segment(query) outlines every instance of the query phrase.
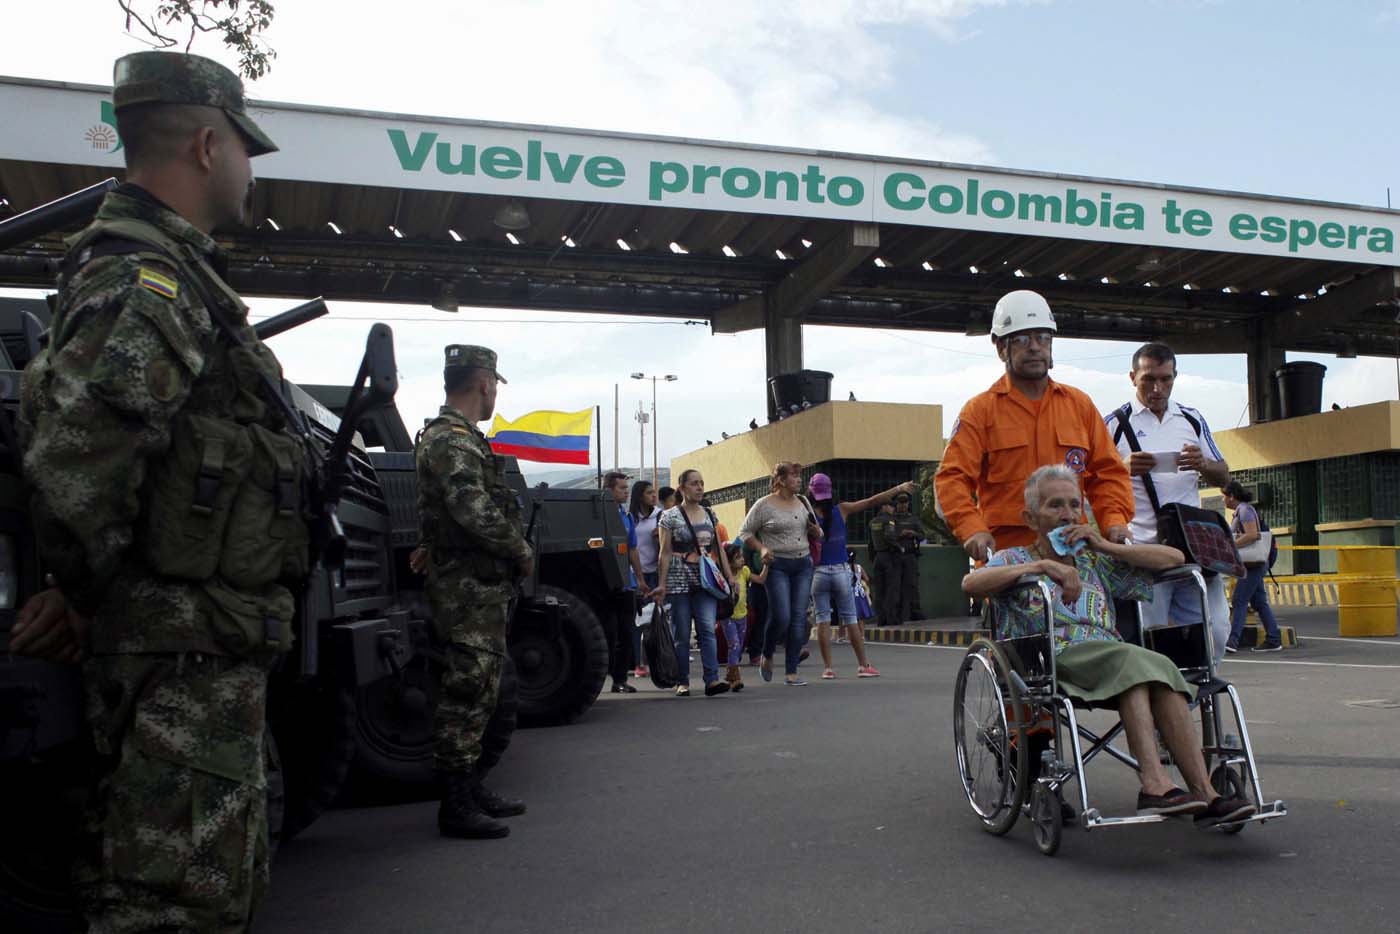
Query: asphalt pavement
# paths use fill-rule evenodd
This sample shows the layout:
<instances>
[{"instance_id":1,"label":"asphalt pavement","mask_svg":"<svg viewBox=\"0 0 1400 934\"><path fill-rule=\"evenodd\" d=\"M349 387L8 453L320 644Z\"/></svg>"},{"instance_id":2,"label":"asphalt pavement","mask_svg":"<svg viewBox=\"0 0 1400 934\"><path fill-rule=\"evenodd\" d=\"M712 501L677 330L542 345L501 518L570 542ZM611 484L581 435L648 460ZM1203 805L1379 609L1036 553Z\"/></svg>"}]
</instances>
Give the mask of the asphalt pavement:
<instances>
[{"instance_id":1,"label":"asphalt pavement","mask_svg":"<svg viewBox=\"0 0 1400 934\"><path fill-rule=\"evenodd\" d=\"M1068 931L1400 931L1395 838L1400 826L1400 640L1335 640L1323 618L1302 628L1302 647L1281 654L1232 656L1223 669L1244 697L1266 797L1287 800L1289 816L1230 836L1197 830L1186 821L1085 831L1068 827L1058 856L1037 853L1025 820L1000 839L982 832L963 795L950 739L953 680L963 649L896 645L870 647L882 678L857 680L851 650L836 645L841 678L825 683L804 665L809 687L760 683L755 669L744 669L749 688L737 696L679 698L647 686L635 695L606 694L582 720L572 726L519 732L491 784L530 803L506 840L456 841L437 836L433 802L334 811L285 847L273 867L273 889L254 929L260 934L279 932L572 932L783 932ZM1090 801L1106 815L1130 813L1137 785L1128 770L1105 757L1089 765Z\"/></svg>"}]
</instances>

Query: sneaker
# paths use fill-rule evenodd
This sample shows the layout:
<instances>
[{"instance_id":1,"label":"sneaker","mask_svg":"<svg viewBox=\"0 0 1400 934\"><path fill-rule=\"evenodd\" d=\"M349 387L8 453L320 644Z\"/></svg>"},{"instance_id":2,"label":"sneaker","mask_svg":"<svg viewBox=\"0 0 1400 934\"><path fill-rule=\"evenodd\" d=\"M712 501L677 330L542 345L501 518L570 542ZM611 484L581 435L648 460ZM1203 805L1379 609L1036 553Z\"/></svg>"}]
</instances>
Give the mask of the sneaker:
<instances>
[{"instance_id":1,"label":"sneaker","mask_svg":"<svg viewBox=\"0 0 1400 934\"><path fill-rule=\"evenodd\" d=\"M1282 650L1282 644L1266 643L1256 646L1251 651L1257 653L1270 652L1277 652Z\"/></svg>"},{"instance_id":2,"label":"sneaker","mask_svg":"<svg viewBox=\"0 0 1400 934\"><path fill-rule=\"evenodd\" d=\"M676 696L683 697L689 696L690 692L688 685L681 684L683 685L677 685L674 690Z\"/></svg>"},{"instance_id":3,"label":"sneaker","mask_svg":"<svg viewBox=\"0 0 1400 934\"><path fill-rule=\"evenodd\" d=\"M1228 654L1236 654L1238 651L1238 646L1227 643L1225 647L1225 652Z\"/></svg>"},{"instance_id":4,"label":"sneaker","mask_svg":"<svg viewBox=\"0 0 1400 934\"><path fill-rule=\"evenodd\" d=\"M834 680L837 676L833 669L827 668L822 672L821 678L825 680Z\"/></svg>"},{"instance_id":5,"label":"sneaker","mask_svg":"<svg viewBox=\"0 0 1400 934\"><path fill-rule=\"evenodd\" d=\"M793 679L785 679L784 684L787 686L807 686L808 682L800 677Z\"/></svg>"},{"instance_id":6,"label":"sneaker","mask_svg":"<svg viewBox=\"0 0 1400 934\"><path fill-rule=\"evenodd\" d=\"M1254 814L1257 809L1255 805L1241 798L1228 798L1220 796L1194 816L1194 825L1203 829L1239 821Z\"/></svg>"},{"instance_id":7,"label":"sneaker","mask_svg":"<svg viewBox=\"0 0 1400 934\"><path fill-rule=\"evenodd\" d=\"M730 686L727 682L721 681L715 681L706 685L704 690L705 696L711 697L726 693L730 690Z\"/></svg>"},{"instance_id":8,"label":"sneaker","mask_svg":"<svg viewBox=\"0 0 1400 934\"><path fill-rule=\"evenodd\" d=\"M880 672L872 664L864 667L858 668L858 678L873 678L880 677Z\"/></svg>"},{"instance_id":9,"label":"sneaker","mask_svg":"<svg viewBox=\"0 0 1400 934\"><path fill-rule=\"evenodd\" d=\"M1137 812L1138 816L1149 815L1171 815L1204 812L1208 809L1207 803L1180 788L1174 787L1161 795L1153 795L1140 791L1137 800Z\"/></svg>"},{"instance_id":10,"label":"sneaker","mask_svg":"<svg viewBox=\"0 0 1400 934\"><path fill-rule=\"evenodd\" d=\"M649 677L649 668L644 665L637 667L634 671L634 677L641 678L645 678Z\"/></svg>"}]
</instances>

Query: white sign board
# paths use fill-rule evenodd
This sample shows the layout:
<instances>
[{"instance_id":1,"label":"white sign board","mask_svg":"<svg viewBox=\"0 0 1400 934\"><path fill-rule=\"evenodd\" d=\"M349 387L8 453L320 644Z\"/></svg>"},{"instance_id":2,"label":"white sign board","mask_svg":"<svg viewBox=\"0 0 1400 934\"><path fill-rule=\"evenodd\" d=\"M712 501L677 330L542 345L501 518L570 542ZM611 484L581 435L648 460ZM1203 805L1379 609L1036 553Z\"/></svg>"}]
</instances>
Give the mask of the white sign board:
<instances>
[{"instance_id":1,"label":"white sign board","mask_svg":"<svg viewBox=\"0 0 1400 934\"><path fill-rule=\"evenodd\" d=\"M259 103L251 105L253 116L282 150L254 161L260 177L388 187L862 221L1396 266L1400 212L1085 178L1060 177L970 167L633 136L335 111ZM121 155L107 89L49 85L0 78L0 159L121 167Z\"/></svg>"}]
</instances>

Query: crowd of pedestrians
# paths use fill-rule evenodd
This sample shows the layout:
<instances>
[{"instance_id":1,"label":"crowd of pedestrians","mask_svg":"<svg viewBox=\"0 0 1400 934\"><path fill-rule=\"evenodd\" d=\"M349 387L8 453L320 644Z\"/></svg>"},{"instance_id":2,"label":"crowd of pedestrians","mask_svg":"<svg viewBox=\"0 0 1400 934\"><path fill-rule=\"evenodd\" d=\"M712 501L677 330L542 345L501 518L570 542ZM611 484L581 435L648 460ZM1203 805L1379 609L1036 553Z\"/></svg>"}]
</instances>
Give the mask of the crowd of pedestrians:
<instances>
[{"instance_id":1,"label":"crowd of pedestrians","mask_svg":"<svg viewBox=\"0 0 1400 934\"><path fill-rule=\"evenodd\" d=\"M831 645L850 644L859 678L879 677L867 653L862 625L869 620L889 626L920 618L917 550L926 535L912 506L912 481L859 500L840 500L828 475L816 472L804 485L802 464L785 460L774 465L768 494L753 503L733 541L704 500L704 480L698 470L682 472L675 491L640 481L632 485L625 513L637 595L668 607L683 675L688 677L692 634L700 655L704 690L708 696L741 690L744 659L771 683L780 647L784 686L808 685L800 670L814 628L825 681L839 677ZM1037 293L1017 290L1001 298L993 313L992 341L1006 369L1001 379L966 403L955 422L933 483L940 512L971 560L979 567L1007 548L1034 548L1038 533L1025 515L1025 482L1040 467L1055 466L1073 476L1083 495L1075 518L1090 522L1109 547L1165 543L1158 525L1164 509L1177 505L1199 509L1201 482L1220 487L1234 516L1234 538L1241 552L1269 534L1246 489L1231 474L1200 411L1172 400L1178 361L1169 345L1152 341L1131 356L1132 399L1103 415L1084 392L1051 379L1056 321L1047 301ZM1276 651L1281 642L1263 581L1270 560L1250 560L1227 608L1223 576L1208 576L1204 602L1191 580L1156 584L1143 607L1143 625L1150 627L1208 622L1215 663L1238 649L1247 607L1257 610L1267 633L1259 651ZM614 691L629 691L625 674L647 675L638 644L621 638L619 625L609 640L625 664L613 662ZM857 560L847 534L849 517L870 511L868 549L874 581ZM702 584L702 563L707 559L734 597L721 601ZM628 497L624 477L610 474L607 483L620 504ZM723 680L716 651L716 632L725 647Z\"/></svg>"}]
</instances>

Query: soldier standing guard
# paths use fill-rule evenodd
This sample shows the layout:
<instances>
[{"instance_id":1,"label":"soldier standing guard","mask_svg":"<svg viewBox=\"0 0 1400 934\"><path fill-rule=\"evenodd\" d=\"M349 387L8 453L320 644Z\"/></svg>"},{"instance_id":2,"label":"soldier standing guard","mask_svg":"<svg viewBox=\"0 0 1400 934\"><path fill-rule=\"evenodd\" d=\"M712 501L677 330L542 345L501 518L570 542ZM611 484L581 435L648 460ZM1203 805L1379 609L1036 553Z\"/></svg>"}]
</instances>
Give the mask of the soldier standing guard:
<instances>
[{"instance_id":1,"label":"soldier standing guard","mask_svg":"<svg viewBox=\"0 0 1400 934\"><path fill-rule=\"evenodd\" d=\"M509 605L516 592L516 580L533 572L533 554L522 533L520 503L506 482L501 462L475 424L493 416L499 380L496 354L483 346L451 345L445 348L445 404L419 434L415 449L421 541L426 552L427 590L436 631L448 652L435 719L435 765L444 789L437 822L444 836L479 838L505 837L510 828L494 818L525 813L525 804L487 791L476 768L485 727L496 707L505 655Z\"/></svg>"},{"instance_id":2,"label":"soldier standing guard","mask_svg":"<svg viewBox=\"0 0 1400 934\"><path fill-rule=\"evenodd\" d=\"M293 595L285 586L307 573L308 541L299 480L308 453L288 429L276 395L282 390L280 365L247 324L247 308L222 279L224 257L209 232L242 223L253 181L250 158L277 149L246 114L241 81L213 60L184 54L142 51L116 61L113 98L128 180L106 197L93 223L69 243L47 348L33 360L23 377L24 471L34 491L34 517L41 554L68 607L63 624L88 657L83 669L86 721L96 752L94 787L73 879L90 931L246 931L267 883L264 728L268 671L292 641Z\"/></svg>"},{"instance_id":3,"label":"soldier standing guard","mask_svg":"<svg viewBox=\"0 0 1400 934\"><path fill-rule=\"evenodd\" d=\"M900 625L903 621L899 615L899 557L896 543L893 504L888 502L881 506L879 511L869 524L869 548L873 553L875 598L879 625L884 626Z\"/></svg>"},{"instance_id":4,"label":"soldier standing guard","mask_svg":"<svg viewBox=\"0 0 1400 934\"><path fill-rule=\"evenodd\" d=\"M917 515L912 510L912 501L909 493L901 493L895 499L894 535L898 550L900 570L899 575L900 588L899 601L901 621L923 619L919 605L919 570L918 563L919 545L926 535Z\"/></svg>"}]
</instances>

